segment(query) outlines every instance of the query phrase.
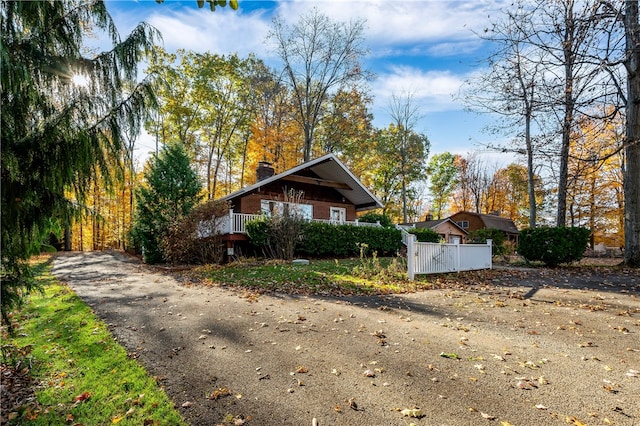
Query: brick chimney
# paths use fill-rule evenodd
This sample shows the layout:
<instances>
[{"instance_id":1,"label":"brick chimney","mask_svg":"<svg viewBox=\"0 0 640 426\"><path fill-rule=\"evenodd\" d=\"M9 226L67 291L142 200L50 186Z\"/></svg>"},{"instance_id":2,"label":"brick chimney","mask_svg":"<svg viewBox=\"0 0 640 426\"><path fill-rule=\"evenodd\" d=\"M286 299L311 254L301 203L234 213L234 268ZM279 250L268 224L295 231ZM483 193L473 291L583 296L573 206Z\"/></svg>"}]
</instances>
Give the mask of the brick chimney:
<instances>
[{"instance_id":1,"label":"brick chimney","mask_svg":"<svg viewBox=\"0 0 640 426\"><path fill-rule=\"evenodd\" d=\"M274 175L275 172L273 167L272 167L271 163L264 161L262 161L258 163L258 168L257 166L256 173L257 181L261 181L266 179Z\"/></svg>"}]
</instances>

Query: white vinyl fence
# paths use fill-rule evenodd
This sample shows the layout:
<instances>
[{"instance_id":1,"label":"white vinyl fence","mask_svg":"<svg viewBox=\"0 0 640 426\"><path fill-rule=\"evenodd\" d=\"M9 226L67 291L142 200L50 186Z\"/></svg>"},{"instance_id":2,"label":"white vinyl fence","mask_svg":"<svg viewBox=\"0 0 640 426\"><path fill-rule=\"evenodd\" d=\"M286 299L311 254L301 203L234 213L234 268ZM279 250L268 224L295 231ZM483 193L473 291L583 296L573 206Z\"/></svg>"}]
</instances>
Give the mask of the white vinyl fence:
<instances>
[{"instance_id":1,"label":"white vinyl fence","mask_svg":"<svg viewBox=\"0 0 640 426\"><path fill-rule=\"evenodd\" d=\"M414 280L415 274L426 274L456 272L473 270L488 269L492 268L492 240L487 240L487 244L450 244L428 243L416 242L416 235L409 234L407 238L407 253L408 275L410 280Z\"/></svg>"}]
</instances>

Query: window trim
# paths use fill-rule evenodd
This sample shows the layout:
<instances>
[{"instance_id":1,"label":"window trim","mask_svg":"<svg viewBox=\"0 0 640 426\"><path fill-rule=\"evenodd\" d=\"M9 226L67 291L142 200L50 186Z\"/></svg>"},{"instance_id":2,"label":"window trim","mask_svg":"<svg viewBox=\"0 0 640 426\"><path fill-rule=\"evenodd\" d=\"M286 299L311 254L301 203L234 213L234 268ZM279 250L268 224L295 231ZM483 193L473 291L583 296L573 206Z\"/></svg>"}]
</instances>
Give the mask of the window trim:
<instances>
[{"instance_id":1,"label":"window trim","mask_svg":"<svg viewBox=\"0 0 640 426\"><path fill-rule=\"evenodd\" d=\"M332 206L330 206L330 213L329 217L330 221L338 223L342 223L346 222L346 208L342 207ZM340 218L340 219L336 220L333 216L334 212L337 212Z\"/></svg>"},{"instance_id":2,"label":"window trim","mask_svg":"<svg viewBox=\"0 0 640 426\"><path fill-rule=\"evenodd\" d=\"M268 217L272 216L274 210L287 214L293 205L295 209L305 220L313 220L313 205L304 203L293 203L270 199L261 199L260 205L261 207L261 213Z\"/></svg>"}]
</instances>

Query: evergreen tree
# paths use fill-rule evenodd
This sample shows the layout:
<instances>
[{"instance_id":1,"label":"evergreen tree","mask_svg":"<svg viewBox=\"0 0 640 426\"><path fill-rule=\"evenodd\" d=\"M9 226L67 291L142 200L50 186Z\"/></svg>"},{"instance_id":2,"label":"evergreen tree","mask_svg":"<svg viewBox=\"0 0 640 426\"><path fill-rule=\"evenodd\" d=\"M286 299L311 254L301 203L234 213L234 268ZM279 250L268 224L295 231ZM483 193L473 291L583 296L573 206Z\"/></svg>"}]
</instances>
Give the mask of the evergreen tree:
<instances>
[{"instance_id":1,"label":"evergreen tree","mask_svg":"<svg viewBox=\"0 0 640 426\"><path fill-rule=\"evenodd\" d=\"M163 148L157 156L153 156L149 161L148 167L144 174L144 183L136 192L137 207L132 230L132 235L135 245L143 249L144 261L148 263L159 263L165 260L162 251L162 241L171 225L189 213L192 208L200 201L202 187L197 175L191 167L189 158L181 144L173 143Z\"/></svg>"},{"instance_id":2,"label":"evergreen tree","mask_svg":"<svg viewBox=\"0 0 640 426\"><path fill-rule=\"evenodd\" d=\"M155 104L150 82L136 83L136 73L139 61L152 47L157 32L145 24L138 26L128 38L122 41L102 1L7 1L3 0L0 5L1 61L1 99L2 109L0 131L2 144L1 185L1 245L1 313L6 322L9 310L20 304L23 295L34 287L27 261L30 255L39 250L42 235L48 235L47 226L54 218L68 224L72 215L83 202L84 193L99 169L102 176L110 176L110 159L119 157L125 133L135 133L146 110ZM84 56L86 35L101 31L110 36L112 49L91 57ZM65 196L66 190L76 193L76 203L71 203Z\"/></svg>"}]
</instances>

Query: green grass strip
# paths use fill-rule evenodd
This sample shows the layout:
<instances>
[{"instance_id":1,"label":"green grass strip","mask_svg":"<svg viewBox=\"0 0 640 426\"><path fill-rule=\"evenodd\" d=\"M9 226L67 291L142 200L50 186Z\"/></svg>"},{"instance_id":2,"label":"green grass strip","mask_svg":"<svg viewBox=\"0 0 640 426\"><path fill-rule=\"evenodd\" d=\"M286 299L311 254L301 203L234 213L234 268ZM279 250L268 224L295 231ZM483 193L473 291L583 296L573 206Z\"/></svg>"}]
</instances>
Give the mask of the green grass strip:
<instances>
[{"instance_id":1,"label":"green grass strip","mask_svg":"<svg viewBox=\"0 0 640 426\"><path fill-rule=\"evenodd\" d=\"M3 362L15 365L19 361L21 366L31 365L31 375L39 385L36 394L38 404L12 414L10 424L31 425L73 424L88 425L110 425L114 424L139 425L187 425L165 393L138 362L128 357L125 349L115 341L104 323L96 317L88 306L77 297L69 287L55 280L50 274L50 267L45 260L35 265L39 272L39 279L43 281L44 293L31 295L23 308L14 318L17 328L13 337L3 335Z\"/></svg>"},{"instance_id":2,"label":"green grass strip","mask_svg":"<svg viewBox=\"0 0 640 426\"><path fill-rule=\"evenodd\" d=\"M415 281L409 281L406 272L406 266L391 258L364 258L366 259L312 260L309 265L293 265L288 262L277 261L265 262L238 262L221 266L208 266L197 268L191 272L196 278L214 285L237 287L252 291L275 291L296 294L367 295L376 294L404 293L432 288L431 280L425 276Z\"/></svg>"}]
</instances>

